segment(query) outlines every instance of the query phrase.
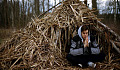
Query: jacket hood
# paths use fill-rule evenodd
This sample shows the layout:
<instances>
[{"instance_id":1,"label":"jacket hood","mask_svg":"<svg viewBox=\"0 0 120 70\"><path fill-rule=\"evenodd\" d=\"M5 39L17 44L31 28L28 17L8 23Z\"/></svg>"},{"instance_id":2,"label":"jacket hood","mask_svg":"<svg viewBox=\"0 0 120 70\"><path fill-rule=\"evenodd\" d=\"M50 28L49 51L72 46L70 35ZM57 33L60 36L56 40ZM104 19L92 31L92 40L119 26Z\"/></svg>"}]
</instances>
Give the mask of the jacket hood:
<instances>
[{"instance_id":1,"label":"jacket hood","mask_svg":"<svg viewBox=\"0 0 120 70\"><path fill-rule=\"evenodd\" d=\"M83 25L81 25L78 30L78 34L79 36L82 40L83 43L83 39L81 33L81 29ZM88 43L90 43L90 33L89 31L88 39Z\"/></svg>"}]
</instances>

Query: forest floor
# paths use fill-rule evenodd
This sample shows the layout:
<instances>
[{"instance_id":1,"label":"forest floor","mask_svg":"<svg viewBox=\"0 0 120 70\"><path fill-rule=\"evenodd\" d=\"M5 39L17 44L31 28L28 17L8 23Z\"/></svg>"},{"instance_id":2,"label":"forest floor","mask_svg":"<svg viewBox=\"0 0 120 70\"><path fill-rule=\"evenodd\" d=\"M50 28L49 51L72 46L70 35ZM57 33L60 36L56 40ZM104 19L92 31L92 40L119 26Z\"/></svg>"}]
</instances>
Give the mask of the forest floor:
<instances>
[{"instance_id":1,"label":"forest floor","mask_svg":"<svg viewBox=\"0 0 120 70\"><path fill-rule=\"evenodd\" d=\"M0 29L0 45L5 41L11 36L12 36L12 34L14 30L12 29Z\"/></svg>"},{"instance_id":2,"label":"forest floor","mask_svg":"<svg viewBox=\"0 0 120 70\"><path fill-rule=\"evenodd\" d=\"M120 36L120 24L105 24L114 31Z\"/></svg>"},{"instance_id":3,"label":"forest floor","mask_svg":"<svg viewBox=\"0 0 120 70\"><path fill-rule=\"evenodd\" d=\"M119 21L120 15L116 17L119 19L116 19L116 22L114 22L114 16L111 14L107 14L109 15L98 15L99 18L102 18L101 22L108 26L110 28L114 31L119 35L120 35L120 19Z\"/></svg>"}]
</instances>

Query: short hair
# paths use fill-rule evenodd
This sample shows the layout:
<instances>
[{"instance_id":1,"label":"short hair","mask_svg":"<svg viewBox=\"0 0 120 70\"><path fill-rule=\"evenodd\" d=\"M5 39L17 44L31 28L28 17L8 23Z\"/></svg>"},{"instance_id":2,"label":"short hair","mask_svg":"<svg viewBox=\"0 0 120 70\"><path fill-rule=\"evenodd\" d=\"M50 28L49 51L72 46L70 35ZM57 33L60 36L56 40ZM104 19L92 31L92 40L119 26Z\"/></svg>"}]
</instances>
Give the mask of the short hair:
<instances>
[{"instance_id":1,"label":"short hair","mask_svg":"<svg viewBox=\"0 0 120 70\"><path fill-rule=\"evenodd\" d=\"M87 25L83 25L81 29L81 33L82 32L86 30L89 30L89 26Z\"/></svg>"}]
</instances>

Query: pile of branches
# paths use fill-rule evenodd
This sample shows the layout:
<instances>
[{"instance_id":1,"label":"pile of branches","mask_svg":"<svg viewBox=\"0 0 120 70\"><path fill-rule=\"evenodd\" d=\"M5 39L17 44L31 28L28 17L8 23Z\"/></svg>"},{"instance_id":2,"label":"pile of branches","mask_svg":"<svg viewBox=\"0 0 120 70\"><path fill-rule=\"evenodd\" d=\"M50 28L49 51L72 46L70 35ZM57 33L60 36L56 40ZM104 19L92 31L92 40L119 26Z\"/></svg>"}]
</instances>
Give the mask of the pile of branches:
<instances>
[{"instance_id":1,"label":"pile of branches","mask_svg":"<svg viewBox=\"0 0 120 70\"><path fill-rule=\"evenodd\" d=\"M37 17L36 17L30 22L28 24L25 28L15 32L10 39L5 42L3 46L0 47L0 64L1 70L8 69L36 69L34 70L47 69L49 70L54 69L66 69L71 70L76 69L76 70L81 68L72 66L71 65L65 58L66 54L66 49L70 43L71 38L77 34L77 30L80 26L81 25L85 23L94 24L96 27L98 19L97 20L96 15L93 14L94 11L87 8L85 4L84 4L78 0L68 0L66 1L65 1L60 5L55 8L51 13L44 15L44 17L40 19ZM114 66L111 66L110 68L111 63L109 64L106 59L106 62L102 63L98 63L99 66L96 68L100 69L104 68L105 69L111 69L115 67L116 65L116 68L119 68L117 63L115 64L116 61L120 61L118 60L114 61Z\"/></svg>"}]
</instances>

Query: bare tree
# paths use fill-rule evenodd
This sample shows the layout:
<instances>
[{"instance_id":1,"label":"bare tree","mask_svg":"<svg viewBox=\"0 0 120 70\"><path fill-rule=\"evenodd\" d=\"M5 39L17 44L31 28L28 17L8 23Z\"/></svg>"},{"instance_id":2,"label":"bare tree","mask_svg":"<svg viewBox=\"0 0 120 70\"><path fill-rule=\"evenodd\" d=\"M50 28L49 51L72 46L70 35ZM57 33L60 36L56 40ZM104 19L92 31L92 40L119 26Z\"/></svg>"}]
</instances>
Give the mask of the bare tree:
<instances>
[{"instance_id":1,"label":"bare tree","mask_svg":"<svg viewBox=\"0 0 120 70\"><path fill-rule=\"evenodd\" d=\"M27 5L28 5L27 15L26 17L27 19L27 23L29 21L30 15L30 2L29 0Z\"/></svg>"},{"instance_id":2,"label":"bare tree","mask_svg":"<svg viewBox=\"0 0 120 70\"><path fill-rule=\"evenodd\" d=\"M16 24L19 29L20 25L20 15L19 17L20 12L19 1L19 0L15 1L14 0L15 4L14 7L15 5L15 23L18 23Z\"/></svg>"},{"instance_id":3,"label":"bare tree","mask_svg":"<svg viewBox=\"0 0 120 70\"><path fill-rule=\"evenodd\" d=\"M92 0L92 9L95 9L96 10L95 14L97 15L98 14L97 7L97 2L96 1L98 0Z\"/></svg>"},{"instance_id":4,"label":"bare tree","mask_svg":"<svg viewBox=\"0 0 120 70\"><path fill-rule=\"evenodd\" d=\"M51 1L48 0L48 7L47 5L48 9L49 11L49 2Z\"/></svg>"},{"instance_id":5,"label":"bare tree","mask_svg":"<svg viewBox=\"0 0 120 70\"><path fill-rule=\"evenodd\" d=\"M1 1L0 6L0 27L4 26L3 25L2 23L3 21L2 18L3 20L2 15L3 17L2 11L3 13L2 3Z\"/></svg>"},{"instance_id":6,"label":"bare tree","mask_svg":"<svg viewBox=\"0 0 120 70\"><path fill-rule=\"evenodd\" d=\"M37 1L37 15L41 14L40 13L39 5L40 6L39 4L41 2L38 0Z\"/></svg>"},{"instance_id":7,"label":"bare tree","mask_svg":"<svg viewBox=\"0 0 120 70\"><path fill-rule=\"evenodd\" d=\"M54 4L56 5L56 0L54 0Z\"/></svg>"},{"instance_id":8,"label":"bare tree","mask_svg":"<svg viewBox=\"0 0 120 70\"><path fill-rule=\"evenodd\" d=\"M39 0L34 0L35 2L35 14L38 15L39 15L40 12L39 7Z\"/></svg>"},{"instance_id":9,"label":"bare tree","mask_svg":"<svg viewBox=\"0 0 120 70\"><path fill-rule=\"evenodd\" d=\"M13 3L13 12L14 24L16 23L16 3L17 2L13 1L14 5Z\"/></svg>"},{"instance_id":10,"label":"bare tree","mask_svg":"<svg viewBox=\"0 0 120 70\"><path fill-rule=\"evenodd\" d=\"M43 13L45 11L44 0L42 2L43 9Z\"/></svg>"},{"instance_id":11,"label":"bare tree","mask_svg":"<svg viewBox=\"0 0 120 70\"><path fill-rule=\"evenodd\" d=\"M4 0L4 25L6 29L7 27L7 0Z\"/></svg>"},{"instance_id":12,"label":"bare tree","mask_svg":"<svg viewBox=\"0 0 120 70\"><path fill-rule=\"evenodd\" d=\"M35 14L38 15L39 15L41 11L44 12L46 12L44 11L50 8L50 0L20 0L22 1L18 0L3 0L2 2L2 6L0 3L0 8L1 6L0 11L1 9L0 13L4 13L2 14L0 14L0 15L2 19L1 18L0 23L5 23L0 25L4 26L6 28L10 26L14 29L15 29L15 26L17 28L25 26L25 23L27 23L31 17L31 16ZM56 0L54 0L55 2L56 5ZM47 9L44 7L48 7ZM48 6L45 6L46 5Z\"/></svg>"},{"instance_id":13,"label":"bare tree","mask_svg":"<svg viewBox=\"0 0 120 70\"><path fill-rule=\"evenodd\" d=\"M11 16L12 28L14 28L14 19L13 8L13 1L11 0Z\"/></svg>"},{"instance_id":14,"label":"bare tree","mask_svg":"<svg viewBox=\"0 0 120 70\"><path fill-rule=\"evenodd\" d=\"M22 14L22 20L21 18L22 22L22 25L26 24L25 23L25 18L24 20L25 16L24 18L25 14L25 9L24 11L25 5L24 7L25 3L24 5L24 0L22 0L22 11L21 16Z\"/></svg>"},{"instance_id":15,"label":"bare tree","mask_svg":"<svg viewBox=\"0 0 120 70\"><path fill-rule=\"evenodd\" d=\"M86 5L87 7L87 0L84 0L84 2Z\"/></svg>"},{"instance_id":16,"label":"bare tree","mask_svg":"<svg viewBox=\"0 0 120 70\"><path fill-rule=\"evenodd\" d=\"M118 0L117 1L117 15L120 9L120 5Z\"/></svg>"},{"instance_id":17,"label":"bare tree","mask_svg":"<svg viewBox=\"0 0 120 70\"><path fill-rule=\"evenodd\" d=\"M116 0L114 0L114 5L113 9L114 15L114 23L116 23Z\"/></svg>"}]
</instances>

